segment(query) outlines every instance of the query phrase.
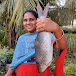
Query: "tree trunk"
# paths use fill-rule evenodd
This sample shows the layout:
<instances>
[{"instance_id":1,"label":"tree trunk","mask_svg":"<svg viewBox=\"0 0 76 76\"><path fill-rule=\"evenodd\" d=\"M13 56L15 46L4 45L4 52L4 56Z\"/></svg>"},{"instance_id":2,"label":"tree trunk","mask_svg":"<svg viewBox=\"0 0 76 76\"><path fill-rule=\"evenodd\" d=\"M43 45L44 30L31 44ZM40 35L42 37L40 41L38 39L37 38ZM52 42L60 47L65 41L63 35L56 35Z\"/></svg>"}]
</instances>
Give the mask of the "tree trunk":
<instances>
[{"instance_id":1,"label":"tree trunk","mask_svg":"<svg viewBox=\"0 0 76 76\"><path fill-rule=\"evenodd\" d=\"M17 42L17 41L20 31L20 29L19 29L16 34L15 45Z\"/></svg>"},{"instance_id":2,"label":"tree trunk","mask_svg":"<svg viewBox=\"0 0 76 76\"><path fill-rule=\"evenodd\" d=\"M8 36L8 44L11 48L11 28L7 29L9 30L8 33L9 31Z\"/></svg>"},{"instance_id":3,"label":"tree trunk","mask_svg":"<svg viewBox=\"0 0 76 76\"><path fill-rule=\"evenodd\" d=\"M7 33L8 31L8 44L11 48L11 27L9 27L9 24L11 20L11 17L8 17L7 23L8 27L6 28L8 28Z\"/></svg>"},{"instance_id":4,"label":"tree trunk","mask_svg":"<svg viewBox=\"0 0 76 76\"><path fill-rule=\"evenodd\" d=\"M12 36L11 41L11 45L14 46L15 44L16 35L15 30L15 26L12 31L12 35L11 33Z\"/></svg>"}]
</instances>

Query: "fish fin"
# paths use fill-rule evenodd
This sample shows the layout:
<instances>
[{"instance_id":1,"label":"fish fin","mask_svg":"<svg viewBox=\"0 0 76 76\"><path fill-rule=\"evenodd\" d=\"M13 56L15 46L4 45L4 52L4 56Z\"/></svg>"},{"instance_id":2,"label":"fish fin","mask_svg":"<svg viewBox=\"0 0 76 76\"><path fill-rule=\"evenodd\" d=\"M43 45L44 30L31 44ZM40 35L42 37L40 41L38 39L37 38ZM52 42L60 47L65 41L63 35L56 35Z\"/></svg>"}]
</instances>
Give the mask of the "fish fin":
<instances>
[{"instance_id":1,"label":"fish fin","mask_svg":"<svg viewBox=\"0 0 76 76\"><path fill-rule=\"evenodd\" d=\"M52 46L54 42L54 38L52 39L51 40L51 46Z\"/></svg>"},{"instance_id":2,"label":"fish fin","mask_svg":"<svg viewBox=\"0 0 76 76\"><path fill-rule=\"evenodd\" d=\"M42 9L39 3L38 2L37 9L37 10L39 18L42 16Z\"/></svg>"},{"instance_id":3,"label":"fish fin","mask_svg":"<svg viewBox=\"0 0 76 76\"><path fill-rule=\"evenodd\" d=\"M53 35L53 39L51 39L51 47L53 45L54 41L54 33Z\"/></svg>"},{"instance_id":4,"label":"fish fin","mask_svg":"<svg viewBox=\"0 0 76 76\"><path fill-rule=\"evenodd\" d=\"M44 17L47 17L49 5L49 2L44 9L43 14Z\"/></svg>"}]
</instances>

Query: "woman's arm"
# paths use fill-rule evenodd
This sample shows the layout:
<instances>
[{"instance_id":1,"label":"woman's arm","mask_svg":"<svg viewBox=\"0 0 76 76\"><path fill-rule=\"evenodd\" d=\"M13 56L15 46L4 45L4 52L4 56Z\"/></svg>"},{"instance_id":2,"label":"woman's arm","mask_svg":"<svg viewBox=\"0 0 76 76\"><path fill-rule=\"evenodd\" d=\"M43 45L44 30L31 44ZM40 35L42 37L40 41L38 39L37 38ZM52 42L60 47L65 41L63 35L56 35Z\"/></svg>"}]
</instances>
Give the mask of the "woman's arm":
<instances>
[{"instance_id":1,"label":"woman's arm","mask_svg":"<svg viewBox=\"0 0 76 76\"><path fill-rule=\"evenodd\" d=\"M13 68L15 69L10 70L9 69L5 75L6 76L11 76L15 70L17 68Z\"/></svg>"},{"instance_id":2,"label":"woman's arm","mask_svg":"<svg viewBox=\"0 0 76 76\"><path fill-rule=\"evenodd\" d=\"M56 44L54 46L56 49L63 50L66 48L67 48L67 41L63 31L62 31L58 25L57 26L57 30L53 32L55 36L56 40Z\"/></svg>"},{"instance_id":3,"label":"woman's arm","mask_svg":"<svg viewBox=\"0 0 76 76\"><path fill-rule=\"evenodd\" d=\"M54 47L60 50L62 50L66 48L67 46L67 41L63 31L60 29L59 25L50 19L48 18L40 18L42 19L37 19L36 30L36 32L40 32L44 31L49 32L53 32L55 36L56 40L56 45L55 43Z\"/></svg>"}]
</instances>

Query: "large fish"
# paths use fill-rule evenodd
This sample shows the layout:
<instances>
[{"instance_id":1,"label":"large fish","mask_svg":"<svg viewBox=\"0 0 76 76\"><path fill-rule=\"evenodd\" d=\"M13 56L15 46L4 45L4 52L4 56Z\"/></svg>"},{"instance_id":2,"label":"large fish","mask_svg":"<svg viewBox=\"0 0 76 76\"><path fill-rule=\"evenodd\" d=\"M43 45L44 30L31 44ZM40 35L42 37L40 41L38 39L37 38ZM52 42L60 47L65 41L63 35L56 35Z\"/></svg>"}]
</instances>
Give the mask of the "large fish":
<instances>
[{"instance_id":1,"label":"large fish","mask_svg":"<svg viewBox=\"0 0 76 76\"><path fill-rule=\"evenodd\" d=\"M52 61L53 51L53 42L51 42L51 40L50 33L48 32L39 32L35 41L35 54L36 62L38 70L39 73L45 71L48 66L49 66ZM40 5L38 3L37 9L39 18L46 18L48 12L49 4L47 4L43 12L42 9Z\"/></svg>"}]
</instances>

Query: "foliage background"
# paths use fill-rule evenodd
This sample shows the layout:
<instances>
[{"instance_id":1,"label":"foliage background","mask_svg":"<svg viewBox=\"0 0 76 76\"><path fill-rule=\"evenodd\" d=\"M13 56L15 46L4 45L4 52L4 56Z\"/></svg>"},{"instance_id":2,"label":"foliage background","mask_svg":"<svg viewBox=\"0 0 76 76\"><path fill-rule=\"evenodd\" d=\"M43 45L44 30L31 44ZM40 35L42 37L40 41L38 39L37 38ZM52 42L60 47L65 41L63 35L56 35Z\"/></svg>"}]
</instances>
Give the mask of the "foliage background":
<instances>
[{"instance_id":1,"label":"foliage background","mask_svg":"<svg viewBox=\"0 0 76 76\"><path fill-rule=\"evenodd\" d=\"M24 11L28 9L31 9L36 10L37 3L39 2L43 8L44 8L47 3L49 2L50 4L50 6L56 6L55 0L0 0L0 76L5 76L3 75L7 72L4 69L5 64L7 64L11 63L12 58L16 43L17 43L17 40L19 36L27 32L22 25L22 16ZM76 76L76 28L74 27L73 26L73 20L76 19L76 1L74 0L66 0L66 2L65 6L61 8L62 7L53 8L49 8L48 17L57 23L58 23L61 28L62 29L64 30L68 43L68 48L67 53L65 58L64 69L64 75L67 76ZM52 64L50 66L50 71L53 72L55 65L57 54L57 52L54 48L54 52L53 55L54 53L53 59L54 57ZM65 28L61 27L64 25L67 26L72 25L72 28Z\"/></svg>"}]
</instances>

